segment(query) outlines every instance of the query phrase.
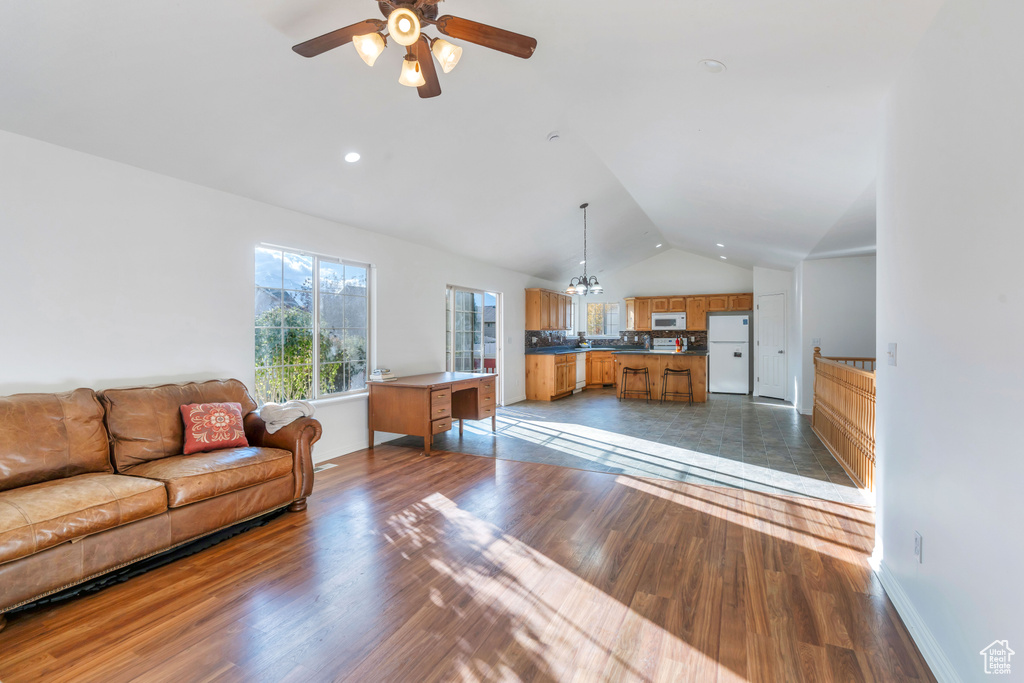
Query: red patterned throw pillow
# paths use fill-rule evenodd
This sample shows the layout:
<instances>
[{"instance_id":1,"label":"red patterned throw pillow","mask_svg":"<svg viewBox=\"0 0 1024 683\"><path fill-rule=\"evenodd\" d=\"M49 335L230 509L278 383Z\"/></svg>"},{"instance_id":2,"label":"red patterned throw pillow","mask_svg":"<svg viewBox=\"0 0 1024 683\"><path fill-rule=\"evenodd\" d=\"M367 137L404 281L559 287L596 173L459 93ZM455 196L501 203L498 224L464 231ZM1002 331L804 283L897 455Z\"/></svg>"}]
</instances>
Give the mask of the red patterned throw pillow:
<instances>
[{"instance_id":1,"label":"red patterned throw pillow","mask_svg":"<svg viewBox=\"0 0 1024 683\"><path fill-rule=\"evenodd\" d=\"M184 424L185 434L184 454L248 446L244 431L243 420L240 404L235 402L209 403L182 405L180 408Z\"/></svg>"}]
</instances>

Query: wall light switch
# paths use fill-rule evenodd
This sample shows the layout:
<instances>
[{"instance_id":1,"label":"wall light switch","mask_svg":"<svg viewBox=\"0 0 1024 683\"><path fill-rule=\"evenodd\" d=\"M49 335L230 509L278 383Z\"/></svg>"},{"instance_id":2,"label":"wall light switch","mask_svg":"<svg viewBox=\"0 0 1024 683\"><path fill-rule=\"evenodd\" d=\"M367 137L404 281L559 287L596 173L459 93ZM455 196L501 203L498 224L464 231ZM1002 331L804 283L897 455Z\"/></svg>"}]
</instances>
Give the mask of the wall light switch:
<instances>
[{"instance_id":1,"label":"wall light switch","mask_svg":"<svg viewBox=\"0 0 1024 683\"><path fill-rule=\"evenodd\" d=\"M923 538L920 533L915 531L914 542L914 554L918 561L918 563L923 563Z\"/></svg>"},{"instance_id":2,"label":"wall light switch","mask_svg":"<svg viewBox=\"0 0 1024 683\"><path fill-rule=\"evenodd\" d=\"M812 341L812 346L816 347L820 347L821 345L821 338L813 338Z\"/></svg>"},{"instance_id":3,"label":"wall light switch","mask_svg":"<svg viewBox=\"0 0 1024 683\"><path fill-rule=\"evenodd\" d=\"M897 365L897 343L889 343L887 351L887 361L888 365L895 366Z\"/></svg>"}]
</instances>

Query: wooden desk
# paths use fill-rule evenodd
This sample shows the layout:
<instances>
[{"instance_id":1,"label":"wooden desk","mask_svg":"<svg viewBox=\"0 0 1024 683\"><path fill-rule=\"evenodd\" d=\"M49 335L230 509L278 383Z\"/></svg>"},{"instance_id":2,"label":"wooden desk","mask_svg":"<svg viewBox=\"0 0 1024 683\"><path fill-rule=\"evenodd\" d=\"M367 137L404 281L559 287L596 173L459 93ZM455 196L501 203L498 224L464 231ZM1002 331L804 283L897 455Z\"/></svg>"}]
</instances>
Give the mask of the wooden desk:
<instances>
[{"instance_id":1,"label":"wooden desk","mask_svg":"<svg viewBox=\"0 0 1024 683\"><path fill-rule=\"evenodd\" d=\"M452 419L458 419L460 436L463 432L464 419L478 420L490 416L492 424L492 432L496 430L496 397L497 373L436 373L398 378L389 382L369 382L368 420L369 444L373 447L375 430L423 437L427 455L431 452L433 435L452 429Z\"/></svg>"}]
</instances>

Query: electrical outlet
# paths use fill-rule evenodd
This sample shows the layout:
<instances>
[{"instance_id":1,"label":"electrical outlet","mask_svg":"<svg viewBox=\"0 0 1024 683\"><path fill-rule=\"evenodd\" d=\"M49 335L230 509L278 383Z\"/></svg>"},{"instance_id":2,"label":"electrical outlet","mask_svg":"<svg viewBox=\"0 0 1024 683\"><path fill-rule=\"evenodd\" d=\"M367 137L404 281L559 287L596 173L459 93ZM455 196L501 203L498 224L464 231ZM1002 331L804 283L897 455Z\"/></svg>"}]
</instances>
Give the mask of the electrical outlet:
<instances>
[{"instance_id":1,"label":"electrical outlet","mask_svg":"<svg viewBox=\"0 0 1024 683\"><path fill-rule=\"evenodd\" d=\"M923 552L922 548L923 542L923 538L920 533L915 531L914 542L914 555L917 559L919 563L923 563Z\"/></svg>"},{"instance_id":2,"label":"electrical outlet","mask_svg":"<svg viewBox=\"0 0 1024 683\"><path fill-rule=\"evenodd\" d=\"M887 349L887 361L888 365L893 366L897 365L897 343L889 343Z\"/></svg>"}]
</instances>

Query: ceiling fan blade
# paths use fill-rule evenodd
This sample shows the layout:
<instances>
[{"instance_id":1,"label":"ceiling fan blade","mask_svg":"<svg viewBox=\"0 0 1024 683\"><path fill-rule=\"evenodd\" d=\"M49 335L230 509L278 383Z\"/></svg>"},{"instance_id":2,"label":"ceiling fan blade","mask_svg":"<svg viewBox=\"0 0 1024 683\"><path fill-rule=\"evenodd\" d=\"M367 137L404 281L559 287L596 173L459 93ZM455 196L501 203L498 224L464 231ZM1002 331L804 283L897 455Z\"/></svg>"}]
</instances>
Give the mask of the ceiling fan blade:
<instances>
[{"instance_id":1,"label":"ceiling fan blade","mask_svg":"<svg viewBox=\"0 0 1024 683\"><path fill-rule=\"evenodd\" d=\"M538 42L533 38L469 20L449 15L438 17L435 23L439 31L450 37L463 40L522 58L526 59L533 55Z\"/></svg>"},{"instance_id":2,"label":"ceiling fan blade","mask_svg":"<svg viewBox=\"0 0 1024 683\"><path fill-rule=\"evenodd\" d=\"M417 88L420 98L427 98L435 97L441 94L441 90L429 43L427 38L421 34L419 40L410 47L420 66L421 72L426 82L424 85Z\"/></svg>"},{"instance_id":3,"label":"ceiling fan blade","mask_svg":"<svg viewBox=\"0 0 1024 683\"><path fill-rule=\"evenodd\" d=\"M350 43L355 36L370 34L380 31L386 26L386 22L370 19L328 33L296 45L291 49L300 55L308 58L313 57L335 48Z\"/></svg>"}]
</instances>

